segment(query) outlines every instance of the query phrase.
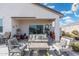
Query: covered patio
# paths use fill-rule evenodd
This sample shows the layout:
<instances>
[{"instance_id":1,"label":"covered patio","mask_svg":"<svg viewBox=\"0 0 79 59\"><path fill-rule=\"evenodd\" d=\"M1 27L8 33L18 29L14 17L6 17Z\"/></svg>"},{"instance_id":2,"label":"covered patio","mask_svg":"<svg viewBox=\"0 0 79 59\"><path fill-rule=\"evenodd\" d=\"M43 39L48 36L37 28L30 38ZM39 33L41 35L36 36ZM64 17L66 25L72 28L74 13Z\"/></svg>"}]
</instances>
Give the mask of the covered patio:
<instances>
[{"instance_id":1,"label":"covered patio","mask_svg":"<svg viewBox=\"0 0 79 59\"><path fill-rule=\"evenodd\" d=\"M49 52L50 47L49 43L53 44L54 43L50 41L54 40L55 42L59 42L60 38L60 31L59 24L59 20L55 18L43 18L29 17L11 17L12 21L12 33L11 31L12 35L13 38L16 33L17 35L17 29L20 29L20 33L18 34L23 35L26 33L26 34L28 37L28 41L24 42L26 43L23 42L21 43L27 45L28 48L26 49L29 49L29 53L31 53L32 49L34 51L41 51L39 50L43 51L43 50L47 51L48 50ZM51 31L53 34L52 36L56 36L53 38L49 38L50 34ZM25 39L27 40L26 37Z\"/></svg>"},{"instance_id":2,"label":"covered patio","mask_svg":"<svg viewBox=\"0 0 79 59\"><path fill-rule=\"evenodd\" d=\"M28 36L31 34L37 34L35 35L42 34L46 34L46 35L50 33L50 32L54 33L55 37L55 39L53 40L58 41L60 40L60 31L59 24L59 20L54 18L43 18L29 17L12 17L12 35L16 34L16 30L19 29L21 30L21 34L27 33L25 34Z\"/></svg>"}]
</instances>

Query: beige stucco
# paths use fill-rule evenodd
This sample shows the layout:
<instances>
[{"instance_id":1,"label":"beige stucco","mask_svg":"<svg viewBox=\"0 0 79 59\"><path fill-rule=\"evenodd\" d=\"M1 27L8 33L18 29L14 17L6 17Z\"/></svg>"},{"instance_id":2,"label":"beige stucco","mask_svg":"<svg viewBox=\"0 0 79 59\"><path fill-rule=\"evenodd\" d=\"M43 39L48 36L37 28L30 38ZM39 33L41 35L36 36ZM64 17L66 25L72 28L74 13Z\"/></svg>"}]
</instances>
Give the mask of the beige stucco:
<instances>
[{"instance_id":1,"label":"beige stucco","mask_svg":"<svg viewBox=\"0 0 79 59\"><path fill-rule=\"evenodd\" d=\"M38 19L17 19L15 18L14 20L12 20L12 30L13 30L13 34L15 34L16 33L16 29L19 28L22 30L22 33L26 33L29 34L29 27L30 25L47 25L47 24L52 24L53 20L49 20L49 19L39 19L39 20ZM16 19L16 20L15 20Z\"/></svg>"},{"instance_id":2,"label":"beige stucco","mask_svg":"<svg viewBox=\"0 0 79 59\"><path fill-rule=\"evenodd\" d=\"M3 33L10 31L11 33L12 29L12 18L10 17L36 17L38 19L43 18L50 19L48 18L53 19L59 18L59 15L55 14L57 13L51 12L45 9L34 4L28 3L17 3L19 4L15 3L3 3L1 4L0 5L0 16L3 17Z\"/></svg>"},{"instance_id":3,"label":"beige stucco","mask_svg":"<svg viewBox=\"0 0 79 59\"><path fill-rule=\"evenodd\" d=\"M55 20L55 37L56 35L55 39L58 40L59 40L60 35L58 34L60 33L59 28L59 19L61 15L62 14L55 11L54 10L50 11L48 9L44 8L43 8L40 6L35 4L29 3L0 3L0 16L3 17L3 32L0 32L4 34L6 32L12 32L12 33L16 30L12 28L14 27L14 25L16 25L17 23L18 26L16 27L20 27L19 26L19 24L15 21L12 20L15 20L11 18L14 17L34 17L38 20L35 20L40 22L34 22L34 21L33 19L30 23L29 21L26 23L30 24L33 23L42 24L46 23L44 24L49 23L51 22L49 21L39 21L39 19L50 19ZM27 22L22 21L22 25L23 24ZM13 22L15 24L13 25ZM21 21L20 24L21 26Z\"/></svg>"}]
</instances>

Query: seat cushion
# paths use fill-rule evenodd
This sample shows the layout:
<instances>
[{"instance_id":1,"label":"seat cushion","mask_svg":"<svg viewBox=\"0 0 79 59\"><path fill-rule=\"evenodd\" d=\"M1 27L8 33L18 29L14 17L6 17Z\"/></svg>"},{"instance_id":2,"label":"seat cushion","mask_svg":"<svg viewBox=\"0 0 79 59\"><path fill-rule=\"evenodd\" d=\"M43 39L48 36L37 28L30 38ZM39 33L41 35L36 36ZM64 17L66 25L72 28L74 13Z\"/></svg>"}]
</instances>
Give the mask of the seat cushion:
<instances>
[{"instance_id":1,"label":"seat cushion","mask_svg":"<svg viewBox=\"0 0 79 59\"><path fill-rule=\"evenodd\" d=\"M27 48L27 45L25 44L22 46L18 48L22 51L26 48Z\"/></svg>"},{"instance_id":2,"label":"seat cushion","mask_svg":"<svg viewBox=\"0 0 79 59\"><path fill-rule=\"evenodd\" d=\"M17 48L13 48L15 49L11 49L10 52L12 52L17 53L17 52L21 53L21 50Z\"/></svg>"}]
</instances>

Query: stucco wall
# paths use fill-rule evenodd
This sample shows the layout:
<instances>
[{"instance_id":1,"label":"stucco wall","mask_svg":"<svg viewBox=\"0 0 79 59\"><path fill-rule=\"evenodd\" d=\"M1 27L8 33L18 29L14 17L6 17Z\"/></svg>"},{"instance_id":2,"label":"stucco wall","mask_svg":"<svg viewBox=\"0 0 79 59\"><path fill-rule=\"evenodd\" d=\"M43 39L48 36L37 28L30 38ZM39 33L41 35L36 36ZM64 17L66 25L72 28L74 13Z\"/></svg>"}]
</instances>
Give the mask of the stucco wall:
<instances>
[{"instance_id":1,"label":"stucco wall","mask_svg":"<svg viewBox=\"0 0 79 59\"><path fill-rule=\"evenodd\" d=\"M12 25L13 23L12 27L13 25L12 31L13 29L13 34L17 33L16 32L16 29L19 28L20 28L23 34L25 33L29 34L29 25L41 25L52 24L53 20L49 20L45 19L47 20L43 19L45 20L41 19L42 20L39 19L38 21L34 19L30 20L26 20L28 19L24 20L13 20L12 23L13 21Z\"/></svg>"},{"instance_id":2,"label":"stucco wall","mask_svg":"<svg viewBox=\"0 0 79 59\"><path fill-rule=\"evenodd\" d=\"M16 4L18 3L1 3L0 6L0 16L4 17L3 18L3 33L5 33L7 31L12 31L12 18L10 17L30 17L43 18L47 18L50 19L48 18L56 19L54 18L59 18L59 15L56 14L46 10L46 9L39 7L33 4L21 3Z\"/></svg>"},{"instance_id":3,"label":"stucco wall","mask_svg":"<svg viewBox=\"0 0 79 59\"><path fill-rule=\"evenodd\" d=\"M19 23L18 21L13 19L12 22L12 34L16 34L16 29L20 28Z\"/></svg>"}]
</instances>

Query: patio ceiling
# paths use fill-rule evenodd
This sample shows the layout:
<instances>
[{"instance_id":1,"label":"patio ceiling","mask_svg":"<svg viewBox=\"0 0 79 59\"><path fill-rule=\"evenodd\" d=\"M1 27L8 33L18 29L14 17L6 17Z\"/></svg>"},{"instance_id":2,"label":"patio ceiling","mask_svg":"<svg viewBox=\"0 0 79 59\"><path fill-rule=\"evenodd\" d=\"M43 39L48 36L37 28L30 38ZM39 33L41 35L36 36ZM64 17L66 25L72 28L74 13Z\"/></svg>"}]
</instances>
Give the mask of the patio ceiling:
<instances>
[{"instance_id":1,"label":"patio ceiling","mask_svg":"<svg viewBox=\"0 0 79 59\"><path fill-rule=\"evenodd\" d=\"M54 19L50 18L49 19L47 18L42 18L30 17L10 17L14 20L44 20L55 21L55 17Z\"/></svg>"}]
</instances>

